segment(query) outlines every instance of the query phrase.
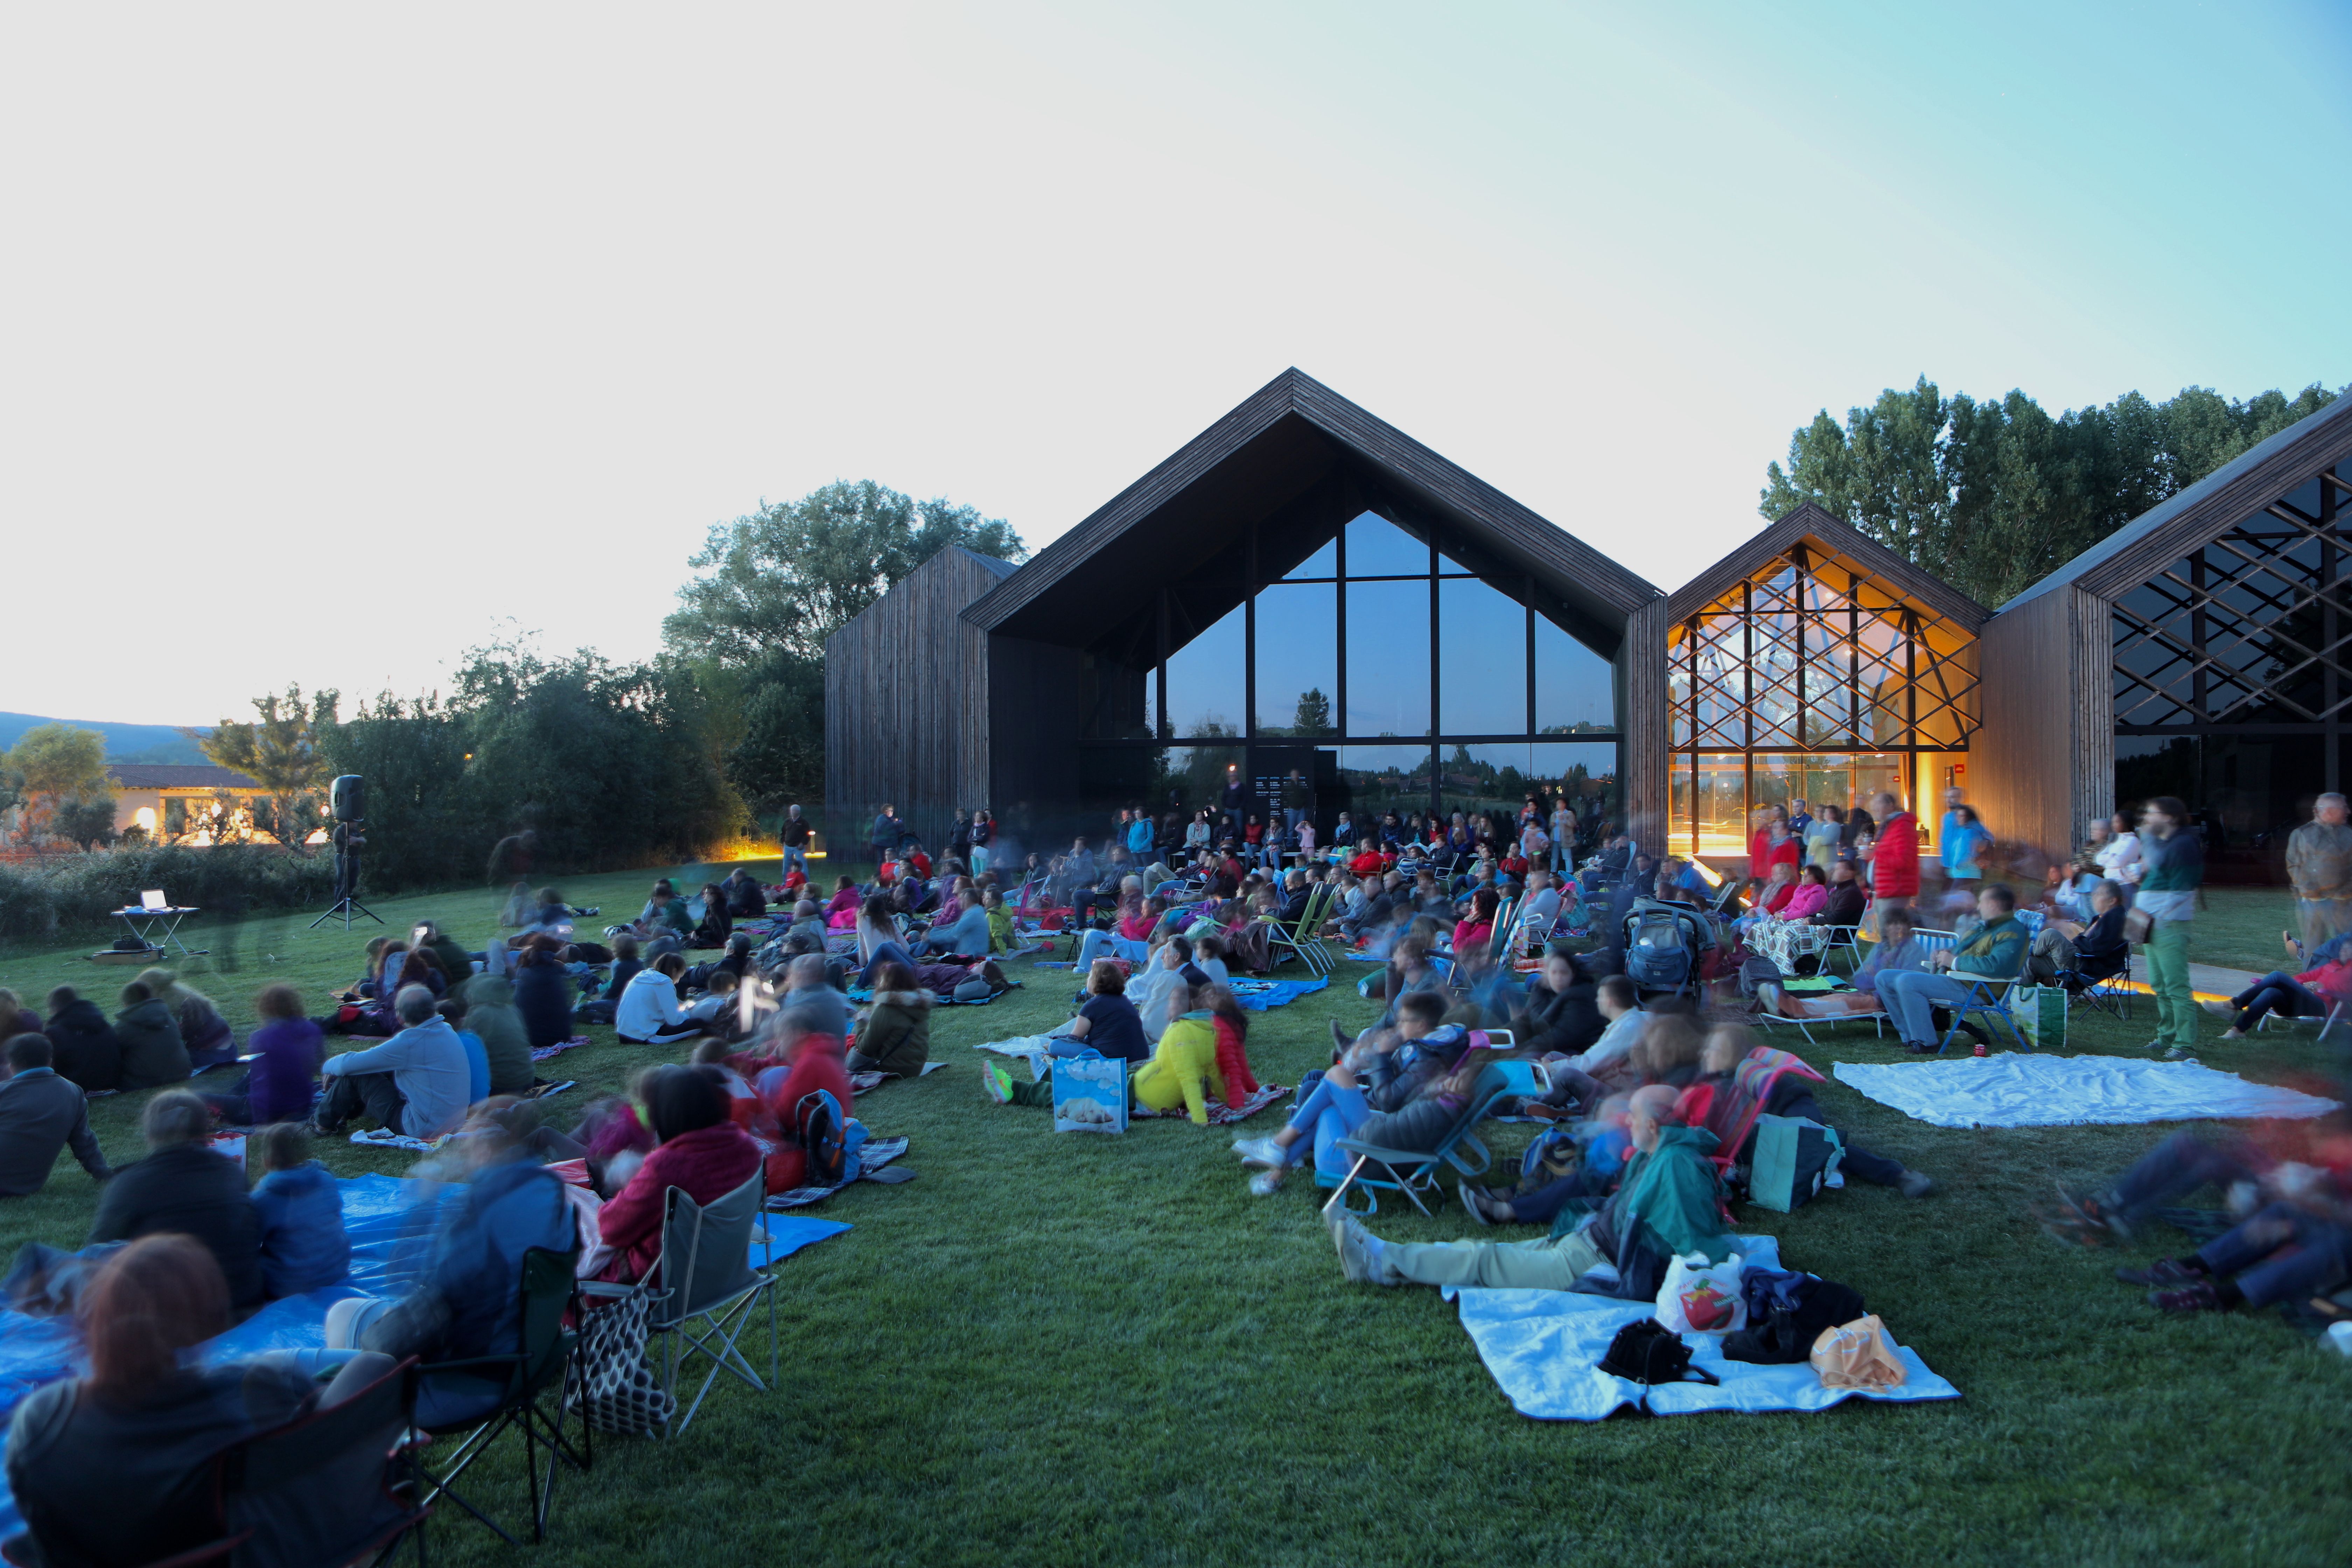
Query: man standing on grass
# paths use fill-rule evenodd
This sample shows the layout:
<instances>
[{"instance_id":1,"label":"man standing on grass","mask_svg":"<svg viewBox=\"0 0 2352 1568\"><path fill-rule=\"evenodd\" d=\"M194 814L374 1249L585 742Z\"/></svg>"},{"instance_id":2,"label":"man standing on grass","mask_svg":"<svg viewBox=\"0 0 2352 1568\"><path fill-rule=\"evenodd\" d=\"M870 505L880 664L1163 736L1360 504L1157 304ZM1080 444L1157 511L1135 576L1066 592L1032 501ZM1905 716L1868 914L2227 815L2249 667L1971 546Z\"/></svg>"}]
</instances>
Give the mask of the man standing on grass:
<instances>
[{"instance_id":1,"label":"man standing on grass","mask_svg":"<svg viewBox=\"0 0 2352 1568\"><path fill-rule=\"evenodd\" d=\"M2148 984L2156 997L2158 1027L2149 1048L2171 1061L2189 1058L2195 1046L2198 1016L2189 975L2189 929L2203 870L2202 844L2188 822L2187 807L2176 797L2158 796L2146 803L2139 842L2145 869L2133 910L2151 921L2143 942Z\"/></svg>"},{"instance_id":2,"label":"man standing on grass","mask_svg":"<svg viewBox=\"0 0 2352 1568\"><path fill-rule=\"evenodd\" d=\"M787 879L792 872L798 869L804 880L807 875L807 850L812 836L811 825L803 816L800 805L788 805L788 812L781 831L782 863L780 867L780 880Z\"/></svg>"},{"instance_id":3,"label":"man standing on grass","mask_svg":"<svg viewBox=\"0 0 2352 1568\"><path fill-rule=\"evenodd\" d=\"M2285 865L2294 894L2300 938L2306 959L2324 942L2352 931L2352 825L2347 825L2347 804L2345 795L2328 792L2316 797L2313 820L2297 827L2290 837Z\"/></svg>"}]
</instances>

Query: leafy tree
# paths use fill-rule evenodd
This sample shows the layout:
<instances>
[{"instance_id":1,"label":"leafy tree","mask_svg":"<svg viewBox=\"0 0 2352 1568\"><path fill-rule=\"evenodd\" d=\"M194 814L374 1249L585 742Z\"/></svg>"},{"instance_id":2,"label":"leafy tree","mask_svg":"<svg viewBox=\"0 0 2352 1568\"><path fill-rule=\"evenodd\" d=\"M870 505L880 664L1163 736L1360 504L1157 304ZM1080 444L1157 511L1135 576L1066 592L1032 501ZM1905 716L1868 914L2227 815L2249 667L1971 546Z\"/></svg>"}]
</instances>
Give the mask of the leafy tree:
<instances>
[{"instance_id":1,"label":"leafy tree","mask_svg":"<svg viewBox=\"0 0 2352 1568\"><path fill-rule=\"evenodd\" d=\"M2315 384L2291 398L2273 390L2240 404L2194 386L2160 405L2134 391L2107 405L2051 416L2021 390L1982 404L1961 393L1947 397L1924 376L1908 391L1887 389L1871 406L1851 408L1843 426L1824 410L1792 436L1787 465L1769 464L1759 510L1772 519L1809 500L1990 606L1996 606L2131 520L2268 437L2333 401L2336 395Z\"/></svg>"},{"instance_id":2,"label":"leafy tree","mask_svg":"<svg viewBox=\"0 0 2352 1568\"><path fill-rule=\"evenodd\" d=\"M27 729L5 755L5 763L26 801L25 823L31 834L49 830L68 801L105 802L110 824L114 789L107 772L103 735L58 721Z\"/></svg>"},{"instance_id":3,"label":"leafy tree","mask_svg":"<svg viewBox=\"0 0 2352 1568\"><path fill-rule=\"evenodd\" d=\"M321 750L321 737L337 724L340 697L334 689L320 690L307 703L299 685L289 685L282 697L274 694L252 700L258 720L248 723L223 720L210 734L184 730L213 763L252 777L270 795L270 829L282 843L299 849L308 835L321 823L319 793L332 773Z\"/></svg>"},{"instance_id":4,"label":"leafy tree","mask_svg":"<svg viewBox=\"0 0 2352 1568\"><path fill-rule=\"evenodd\" d=\"M86 849L103 847L114 843L118 836L115 829L116 804L110 794L88 797L68 796L58 803L49 828L56 837Z\"/></svg>"},{"instance_id":5,"label":"leafy tree","mask_svg":"<svg viewBox=\"0 0 2352 1568\"><path fill-rule=\"evenodd\" d=\"M1318 736L1334 733L1329 698L1318 688L1311 688L1298 696L1291 733L1297 736Z\"/></svg>"},{"instance_id":6,"label":"leafy tree","mask_svg":"<svg viewBox=\"0 0 2352 1568\"><path fill-rule=\"evenodd\" d=\"M1027 554L1011 525L940 499L921 502L869 481L837 481L791 503L763 502L756 512L711 527L704 547L688 563L700 574L679 590L680 607L663 623L667 643L683 656L747 666L777 650L819 659L826 637L930 557L953 544L1013 562Z\"/></svg>"},{"instance_id":7,"label":"leafy tree","mask_svg":"<svg viewBox=\"0 0 2352 1568\"><path fill-rule=\"evenodd\" d=\"M321 736L321 752L333 773L360 773L367 782L362 876L370 888L453 884L476 877L490 845L502 833L498 817L478 804L467 772L470 743L463 716L432 697L405 702L385 692Z\"/></svg>"}]
</instances>

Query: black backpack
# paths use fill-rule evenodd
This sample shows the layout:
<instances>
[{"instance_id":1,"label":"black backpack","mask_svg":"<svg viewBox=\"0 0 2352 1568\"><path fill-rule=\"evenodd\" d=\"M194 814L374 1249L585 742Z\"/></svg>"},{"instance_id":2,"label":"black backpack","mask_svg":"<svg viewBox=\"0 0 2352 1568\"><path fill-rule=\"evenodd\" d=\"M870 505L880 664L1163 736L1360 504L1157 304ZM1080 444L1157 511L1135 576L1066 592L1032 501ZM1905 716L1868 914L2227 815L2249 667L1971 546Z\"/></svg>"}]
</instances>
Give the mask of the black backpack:
<instances>
[{"instance_id":1,"label":"black backpack","mask_svg":"<svg viewBox=\"0 0 2352 1568\"><path fill-rule=\"evenodd\" d=\"M1864 1315L1866 1309L1862 1295L1848 1285L1804 1275L1790 1288L1775 1290L1771 1282L1787 1277L1757 1271L1742 1278L1743 1293L1749 1310L1749 1326L1725 1336L1722 1349L1726 1359L1765 1364L1790 1364L1809 1362L1814 1342L1824 1330L1849 1323Z\"/></svg>"},{"instance_id":2,"label":"black backpack","mask_svg":"<svg viewBox=\"0 0 2352 1568\"><path fill-rule=\"evenodd\" d=\"M845 1178L846 1156L840 1109L833 1095L820 1089L803 1096L795 1109L793 1134L805 1154L804 1187L831 1187L842 1184Z\"/></svg>"},{"instance_id":3,"label":"black backpack","mask_svg":"<svg viewBox=\"0 0 2352 1568\"><path fill-rule=\"evenodd\" d=\"M1682 1338L1653 1318L1622 1326L1597 1367L1607 1373L1645 1385L1639 1408L1649 1414L1647 1387L1692 1380L1717 1386L1720 1380L1703 1369L1692 1366L1692 1352Z\"/></svg>"}]
</instances>

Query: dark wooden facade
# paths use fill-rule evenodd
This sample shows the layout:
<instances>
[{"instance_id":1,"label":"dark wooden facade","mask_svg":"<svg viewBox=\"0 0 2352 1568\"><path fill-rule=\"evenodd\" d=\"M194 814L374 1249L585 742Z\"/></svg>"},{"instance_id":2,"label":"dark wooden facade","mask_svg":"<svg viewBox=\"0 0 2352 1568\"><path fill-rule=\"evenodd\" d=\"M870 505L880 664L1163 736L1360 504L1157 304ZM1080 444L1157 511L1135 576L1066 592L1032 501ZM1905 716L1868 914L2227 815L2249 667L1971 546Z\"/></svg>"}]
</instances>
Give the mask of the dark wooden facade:
<instances>
[{"instance_id":1,"label":"dark wooden facade","mask_svg":"<svg viewBox=\"0 0 2352 1568\"><path fill-rule=\"evenodd\" d=\"M953 547L927 562L827 640L824 656L826 700L826 829L829 842L857 859L876 810L888 803L930 846L943 844L953 811L986 801L991 744L988 637L961 616L965 607L1014 572L1013 564Z\"/></svg>"}]
</instances>

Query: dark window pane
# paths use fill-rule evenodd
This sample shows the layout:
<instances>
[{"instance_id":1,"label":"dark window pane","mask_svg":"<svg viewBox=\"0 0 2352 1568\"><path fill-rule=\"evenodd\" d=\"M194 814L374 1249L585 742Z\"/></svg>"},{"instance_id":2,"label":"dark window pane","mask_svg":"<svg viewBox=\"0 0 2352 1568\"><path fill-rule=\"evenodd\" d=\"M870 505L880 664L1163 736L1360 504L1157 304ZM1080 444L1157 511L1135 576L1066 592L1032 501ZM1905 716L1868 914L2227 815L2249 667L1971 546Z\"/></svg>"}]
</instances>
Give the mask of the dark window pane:
<instances>
[{"instance_id":1,"label":"dark window pane","mask_svg":"<svg viewBox=\"0 0 2352 1568\"><path fill-rule=\"evenodd\" d=\"M1440 793L1444 811L1475 813L1500 810L1507 816L1516 815L1531 784L1529 746L1526 742L1464 746L1441 746Z\"/></svg>"},{"instance_id":2,"label":"dark window pane","mask_svg":"<svg viewBox=\"0 0 2352 1568\"><path fill-rule=\"evenodd\" d=\"M1324 544L1305 561L1283 575L1287 580L1329 578L1337 575L1337 543L1335 540Z\"/></svg>"},{"instance_id":3,"label":"dark window pane","mask_svg":"<svg viewBox=\"0 0 2352 1568\"><path fill-rule=\"evenodd\" d=\"M1338 673L1337 585L1328 584L1275 584L1257 595L1256 653L1256 730L1261 734L1336 735Z\"/></svg>"},{"instance_id":4,"label":"dark window pane","mask_svg":"<svg viewBox=\"0 0 2352 1568\"><path fill-rule=\"evenodd\" d=\"M1559 733L1587 730L1615 730L1614 673L1612 665L1539 614L1536 617L1536 725L1539 732Z\"/></svg>"},{"instance_id":5,"label":"dark window pane","mask_svg":"<svg viewBox=\"0 0 2352 1568\"><path fill-rule=\"evenodd\" d=\"M1614 742L1539 742L1530 745L1528 771L1533 787L1569 797L1580 817L1580 834L1588 844L1596 843L1595 821L1618 816L1619 789L1618 744ZM1679 756L1674 760L1679 767L1687 760Z\"/></svg>"},{"instance_id":6,"label":"dark window pane","mask_svg":"<svg viewBox=\"0 0 2352 1568\"><path fill-rule=\"evenodd\" d=\"M1351 577L1406 574L1427 575L1431 568L1429 546L1379 515L1366 511L1349 523L1347 530L1347 574Z\"/></svg>"},{"instance_id":7,"label":"dark window pane","mask_svg":"<svg viewBox=\"0 0 2352 1568\"><path fill-rule=\"evenodd\" d=\"M1424 736L1430 733L1429 590L1425 581L1347 584L1349 690L1345 729L1352 737Z\"/></svg>"},{"instance_id":8,"label":"dark window pane","mask_svg":"<svg viewBox=\"0 0 2352 1568\"><path fill-rule=\"evenodd\" d=\"M1168 668L1169 712L1176 736L1241 734L1244 716L1245 637L1244 607L1237 605L1194 639L1171 654Z\"/></svg>"},{"instance_id":9,"label":"dark window pane","mask_svg":"<svg viewBox=\"0 0 2352 1568\"><path fill-rule=\"evenodd\" d=\"M1440 584L1441 689L1437 721L1443 733L1527 733L1526 609L1481 579L1445 579Z\"/></svg>"},{"instance_id":10,"label":"dark window pane","mask_svg":"<svg viewBox=\"0 0 2352 1568\"><path fill-rule=\"evenodd\" d=\"M1175 747L1152 754L1163 759L1151 799L1158 811L1178 810L1187 816L1196 810L1210 809L1213 824L1229 771L1238 776L1246 757L1240 745Z\"/></svg>"},{"instance_id":11,"label":"dark window pane","mask_svg":"<svg viewBox=\"0 0 2352 1568\"><path fill-rule=\"evenodd\" d=\"M1339 749L1339 778L1343 793L1338 806L1349 810L1359 825L1377 824L1384 813L1394 809L1402 815L1426 811L1430 797L1431 753L1427 745L1414 746L1347 746Z\"/></svg>"}]
</instances>

